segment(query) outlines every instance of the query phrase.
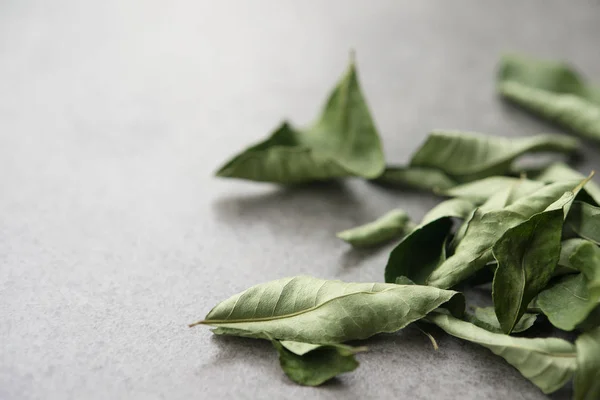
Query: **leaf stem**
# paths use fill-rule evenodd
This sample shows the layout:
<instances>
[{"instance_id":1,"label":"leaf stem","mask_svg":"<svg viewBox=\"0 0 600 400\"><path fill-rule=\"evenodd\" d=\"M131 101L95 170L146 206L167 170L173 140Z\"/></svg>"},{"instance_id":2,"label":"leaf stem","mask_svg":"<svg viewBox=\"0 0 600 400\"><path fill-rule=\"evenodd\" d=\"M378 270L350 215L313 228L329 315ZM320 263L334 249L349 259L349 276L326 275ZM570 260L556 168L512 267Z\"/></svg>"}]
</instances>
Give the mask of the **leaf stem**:
<instances>
[{"instance_id":1,"label":"leaf stem","mask_svg":"<svg viewBox=\"0 0 600 400\"><path fill-rule=\"evenodd\" d=\"M429 333L420 328L417 324L414 325L424 334L428 337L432 344L435 351L437 351L439 348L437 342L433 336Z\"/></svg>"}]
</instances>

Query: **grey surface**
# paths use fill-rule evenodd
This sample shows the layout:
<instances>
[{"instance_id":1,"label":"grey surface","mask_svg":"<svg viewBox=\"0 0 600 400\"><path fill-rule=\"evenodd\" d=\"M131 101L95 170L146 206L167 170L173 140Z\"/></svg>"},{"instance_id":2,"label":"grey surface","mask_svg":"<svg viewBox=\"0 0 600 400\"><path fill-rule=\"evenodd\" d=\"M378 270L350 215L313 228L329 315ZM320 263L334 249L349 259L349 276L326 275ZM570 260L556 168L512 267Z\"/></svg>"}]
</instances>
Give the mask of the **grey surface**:
<instances>
[{"instance_id":1,"label":"grey surface","mask_svg":"<svg viewBox=\"0 0 600 400\"><path fill-rule=\"evenodd\" d=\"M600 82L600 7L597 2L529 1L488 2L476 1L167 1L0 1L0 399L104 399L277 398L544 399L544 395L512 368L486 350L436 333L441 350L434 353L426 337L414 328L368 341L370 352L360 355L361 368L318 390L294 385L280 371L275 353L266 342L213 337L207 328L188 329L185 325L202 317L217 302L255 283L297 274L357 281L381 280L389 247L371 254L352 252L333 233L369 220L394 207L403 207L417 219L437 201L431 197L383 190L360 182L287 190L268 185L214 179L211 172L236 151L267 134L284 116L303 124L313 119L326 94L345 67L350 47L356 49L362 81L391 161L404 162L431 128L455 128L515 136L557 130L499 102L493 91L494 68L501 51L515 49L540 56L569 59ZM587 148L582 171L600 167L597 154ZM568 397L568 390L554 397Z\"/></svg>"}]
</instances>

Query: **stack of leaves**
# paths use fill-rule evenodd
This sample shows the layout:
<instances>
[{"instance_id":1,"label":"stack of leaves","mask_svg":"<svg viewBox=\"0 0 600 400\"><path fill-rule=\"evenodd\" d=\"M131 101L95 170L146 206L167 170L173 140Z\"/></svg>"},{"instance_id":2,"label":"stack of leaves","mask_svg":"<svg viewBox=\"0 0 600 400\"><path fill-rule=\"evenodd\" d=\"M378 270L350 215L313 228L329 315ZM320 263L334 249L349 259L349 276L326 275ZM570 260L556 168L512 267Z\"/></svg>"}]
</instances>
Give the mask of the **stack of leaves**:
<instances>
[{"instance_id":1,"label":"stack of leaves","mask_svg":"<svg viewBox=\"0 0 600 400\"><path fill-rule=\"evenodd\" d=\"M267 139L240 153L217 172L221 176L289 184L354 176L429 191L447 198L427 213L419 224L413 224L405 211L395 209L373 222L338 233L338 237L356 247L373 246L395 239L400 240L389 256L384 272L385 283L353 283L298 276L256 285L216 305L200 323L215 327L213 333L269 340L277 350L283 371L296 383L316 386L343 372L353 371L358 365L355 354L366 349L346 344L378 334L395 332L418 320L435 325L452 336L484 346L510 363L545 393L556 391L573 378L575 399L600 399L600 187L564 163L556 163L523 173L514 162L522 155L536 152L569 153L576 151L580 142L569 136L547 134L521 138L505 138L473 133L449 131L433 131L404 167L386 167L379 137L361 91L353 61L327 102L322 115L310 128L296 129L286 122ZM588 88L563 66L551 64L534 65L513 57L503 60L500 89L503 94L592 138L599 129L593 123L591 103L598 100L598 92ZM558 329L578 333L574 343L555 337L530 338L519 334L547 320ZM466 310L464 295L457 289L486 284L491 290L489 307Z\"/></svg>"}]
</instances>

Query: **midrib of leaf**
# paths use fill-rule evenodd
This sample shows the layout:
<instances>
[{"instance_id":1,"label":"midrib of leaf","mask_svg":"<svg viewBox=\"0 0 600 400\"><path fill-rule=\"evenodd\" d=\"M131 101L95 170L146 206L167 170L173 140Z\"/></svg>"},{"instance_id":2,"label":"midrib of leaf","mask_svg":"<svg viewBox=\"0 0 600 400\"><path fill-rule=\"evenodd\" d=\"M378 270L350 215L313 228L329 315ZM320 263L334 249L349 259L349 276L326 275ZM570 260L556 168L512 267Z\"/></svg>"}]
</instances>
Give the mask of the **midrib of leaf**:
<instances>
[{"instance_id":1,"label":"midrib of leaf","mask_svg":"<svg viewBox=\"0 0 600 400\"><path fill-rule=\"evenodd\" d=\"M522 279L522 283L519 292L518 304L517 311L514 316L511 323L510 330L512 330L516 324L518 315L522 305L525 288L526 282L525 263L526 253L525 251L520 259L520 263ZM532 241L529 239L528 244ZM537 223L534 229L537 228Z\"/></svg>"},{"instance_id":2,"label":"midrib of leaf","mask_svg":"<svg viewBox=\"0 0 600 400\"><path fill-rule=\"evenodd\" d=\"M351 82L351 78L353 74L356 74L354 62L354 57L351 53L350 67L348 71L347 78L345 83L342 88L342 111L340 114L340 123L344 131L348 130L349 111L348 109L349 97L349 93ZM351 139L342 145L342 150L348 150L351 146L356 136L355 132L350 132L354 134ZM346 152L340 151L341 155Z\"/></svg>"},{"instance_id":3,"label":"midrib of leaf","mask_svg":"<svg viewBox=\"0 0 600 400\"><path fill-rule=\"evenodd\" d=\"M348 130L350 115L349 109L350 87L354 80L356 85L358 85L357 74L355 63L355 57L354 52L351 52L350 57L350 67L348 70L346 82L341 88L342 106L342 112L340 112L340 124L344 132L348 132ZM344 160L345 156L349 151L353 145L358 134L356 131L350 131L349 141L348 139L337 152L340 158ZM345 165L342 165L338 162L345 170L353 170L354 168L349 168Z\"/></svg>"},{"instance_id":4,"label":"midrib of leaf","mask_svg":"<svg viewBox=\"0 0 600 400\"><path fill-rule=\"evenodd\" d=\"M583 301L589 301L589 298L584 298L577 295L566 287L567 286L563 284L565 283L562 283L558 286L573 296Z\"/></svg>"},{"instance_id":5,"label":"midrib of leaf","mask_svg":"<svg viewBox=\"0 0 600 400\"><path fill-rule=\"evenodd\" d=\"M264 322L285 319L290 318L310 312L315 310L333 301L347 297L361 294L370 295L374 295L398 289L396 288L387 288L378 292L372 292L362 291L350 293L338 296L312 307L292 313L276 316L256 318L235 319L231 320L225 319L215 319L203 320L190 324L189 327L191 327L202 324L212 324L239 323L260 322ZM438 297L439 299L439 292Z\"/></svg>"},{"instance_id":6,"label":"midrib of leaf","mask_svg":"<svg viewBox=\"0 0 600 400\"><path fill-rule=\"evenodd\" d=\"M340 87L341 108L341 112L337 113L338 115L340 125L343 132L348 132L348 128L350 115L349 108L349 94L352 81L351 76L357 74L354 59L354 53L351 53L350 65L343 83ZM357 132L349 132L353 135L348 137L348 140L345 140L341 147L331 152L322 152L333 162L338 166L347 172L354 173L354 168L346 165L345 155L352 146L357 135ZM308 150L315 151L319 151L312 148L312 145ZM354 80L356 80L356 76L354 76ZM339 161L343 159L343 163Z\"/></svg>"}]
</instances>

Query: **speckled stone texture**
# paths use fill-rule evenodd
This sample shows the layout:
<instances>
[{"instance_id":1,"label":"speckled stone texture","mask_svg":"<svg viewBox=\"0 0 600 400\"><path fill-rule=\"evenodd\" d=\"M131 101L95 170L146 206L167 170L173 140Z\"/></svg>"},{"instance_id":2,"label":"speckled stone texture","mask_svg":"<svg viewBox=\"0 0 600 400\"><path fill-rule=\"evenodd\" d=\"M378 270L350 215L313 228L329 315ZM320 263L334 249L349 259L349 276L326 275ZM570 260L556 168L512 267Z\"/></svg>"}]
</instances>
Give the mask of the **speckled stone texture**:
<instances>
[{"instance_id":1,"label":"speckled stone texture","mask_svg":"<svg viewBox=\"0 0 600 400\"><path fill-rule=\"evenodd\" d=\"M353 281L381 280L389 246L380 251L356 252L334 237L335 232L372 219L394 207L404 208L417 220L438 200L426 195L385 190L357 180L292 189L212 178L213 171L235 152L266 135L285 117L299 124L310 122L346 65L349 49L355 48L364 89L381 132L389 161L405 162L431 128L463 129L513 136L558 130L498 100L494 92L494 71L500 53L513 49L539 56L568 59L600 83L600 4L589 1L280 1L125 1L11 1L0 2L0 399L302 399L545 399L544 395L506 363L486 350L434 331L441 350L434 352L427 338L414 327L367 341L370 351L359 356L362 367L318 389L295 386L283 374L269 343L235 338L215 338L207 328L187 329L186 324L203 317L215 303L256 283L301 273ZM600 169L598 151L587 145L580 170ZM568 389L552 397L569 398Z\"/></svg>"}]
</instances>

